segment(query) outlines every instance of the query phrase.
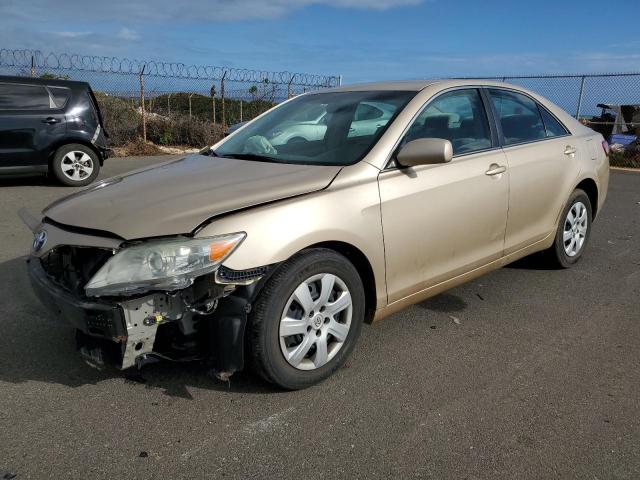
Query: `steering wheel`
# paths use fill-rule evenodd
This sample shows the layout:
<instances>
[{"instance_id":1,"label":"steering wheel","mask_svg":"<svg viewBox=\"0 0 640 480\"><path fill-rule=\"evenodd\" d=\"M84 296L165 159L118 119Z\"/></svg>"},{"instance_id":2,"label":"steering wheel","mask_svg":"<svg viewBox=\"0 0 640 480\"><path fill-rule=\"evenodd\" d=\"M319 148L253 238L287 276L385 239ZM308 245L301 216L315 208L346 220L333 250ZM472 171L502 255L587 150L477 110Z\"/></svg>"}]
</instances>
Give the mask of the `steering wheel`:
<instances>
[{"instance_id":1,"label":"steering wheel","mask_svg":"<svg viewBox=\"0 0 640 480\"><path fill-rule=\"evenodd\" d=\"M256 135L248 138L245 142L242 153L252 154L259 155L274 155L278 153L277 151L269 141L266 137L260 135Z\"/></svg>"}]
</instances>

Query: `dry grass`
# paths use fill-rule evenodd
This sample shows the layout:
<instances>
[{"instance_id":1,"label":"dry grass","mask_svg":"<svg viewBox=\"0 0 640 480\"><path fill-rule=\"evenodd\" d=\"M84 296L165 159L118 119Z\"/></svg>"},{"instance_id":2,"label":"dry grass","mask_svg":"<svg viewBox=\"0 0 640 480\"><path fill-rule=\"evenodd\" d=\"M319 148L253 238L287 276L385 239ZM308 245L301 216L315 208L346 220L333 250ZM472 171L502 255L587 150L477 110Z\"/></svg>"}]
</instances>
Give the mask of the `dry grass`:
<instances>
[{"instance_id":1,"label":"dry grass","mask_svg":"<svg viewBox=\"0 0 640 480\"><path fill-rule=\"evenodd\" d=\"M160 155L165 153L160 149L154 144L149 142L143 142L142 139L137 139L126 144L117 153L123 156L145 156Z\"/></svg>"}]
</instances>

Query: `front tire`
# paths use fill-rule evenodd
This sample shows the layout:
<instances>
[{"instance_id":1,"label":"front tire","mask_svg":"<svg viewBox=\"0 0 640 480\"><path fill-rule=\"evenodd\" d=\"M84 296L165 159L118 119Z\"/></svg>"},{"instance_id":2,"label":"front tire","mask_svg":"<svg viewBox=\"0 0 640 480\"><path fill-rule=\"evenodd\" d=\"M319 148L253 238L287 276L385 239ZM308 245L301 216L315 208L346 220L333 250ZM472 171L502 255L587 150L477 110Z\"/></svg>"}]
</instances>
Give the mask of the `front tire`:
<instances>
[{"instance_id":1,"label":"front tire","mask_svg":"<svg viewBox=\"0 0 640 480\"><path fill-rule=\"evenodd\" d=\"M356 268L343 256L329 249L309 249L295 256L280 266L261 291L250 316L249 331L250 350L254 369L266 380L288 390L302 389L321 382L343 365L353 349L359 336L365 313L365 297L362 282Z\"/></svg>"},{"instance_id":2,"label":"front tire","mask_svg":"<svg viewBox=\"0 0 640 480\"><path fill-rule=\"evenodd\" d=\"M80 144L69 144L61 147L55 152L52 162L51 168L56 179L61 183L67 186L74 186L79 187L88 185L93 182L98 175L100 169L100 165L98 156L92 149Z\"/></svg>"},{"instance_id":3,"label":"front tire","mask_svg":"<svg viewBox=\"0 0 640 480\"><path fill-rule=\"evenodd\" d=\"M592 207L589 198L585 192L580 189L576 189L570 197L562 213L560 223L557 230L553 246L547 251L547 255L551 262L555 265L562 268L569 268L579 261L584 251L591 232L592 216Z\"/></svg>"}]
</instances>

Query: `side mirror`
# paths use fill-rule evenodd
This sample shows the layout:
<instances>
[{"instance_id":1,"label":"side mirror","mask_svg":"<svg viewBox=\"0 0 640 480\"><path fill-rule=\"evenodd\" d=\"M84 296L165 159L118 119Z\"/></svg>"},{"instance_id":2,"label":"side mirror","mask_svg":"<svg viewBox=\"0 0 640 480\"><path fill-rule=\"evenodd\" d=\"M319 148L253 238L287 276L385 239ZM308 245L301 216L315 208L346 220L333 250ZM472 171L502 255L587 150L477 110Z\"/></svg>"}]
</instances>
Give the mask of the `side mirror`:
<instances>
[{"instance_id":1,"label":"side mirror","mask_svg":"<svg viewBox=\"0 0 640 480\"><path fill-rule=\"evenodd\" d=\"M437 138L425 138L411 141L404 145L397 154L396 159L401 166L410 167L421 165L438 164L450 162L453 156L453 148L451 142L448 140Z\"/></svg>"}]
</instances>

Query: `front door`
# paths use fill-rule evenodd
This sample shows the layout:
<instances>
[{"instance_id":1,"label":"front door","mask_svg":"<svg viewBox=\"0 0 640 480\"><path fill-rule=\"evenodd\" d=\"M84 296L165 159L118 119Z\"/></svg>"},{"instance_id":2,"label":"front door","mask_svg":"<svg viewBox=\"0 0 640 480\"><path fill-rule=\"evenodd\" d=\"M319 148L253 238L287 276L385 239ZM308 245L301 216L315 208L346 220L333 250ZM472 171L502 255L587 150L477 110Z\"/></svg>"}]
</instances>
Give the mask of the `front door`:
<instances>
[{"instance_id":1,"label":"front door","mask_svg":"<svg viewBox=\"0 0 640 480\"><path fill-rule=\"evenodd\" d=\"M440 95L428 103L408 131L403 143L419 138L444 138L453 142L454 158L450 163L409 168L391 168L380 173L379 182L387 272L388 302L393 302L500 258L503 253L508 204L509 184L505 155L498 145L489 123L484 104L478 89L467 88L450 91Z\"/></svg>"}]
</instances>

